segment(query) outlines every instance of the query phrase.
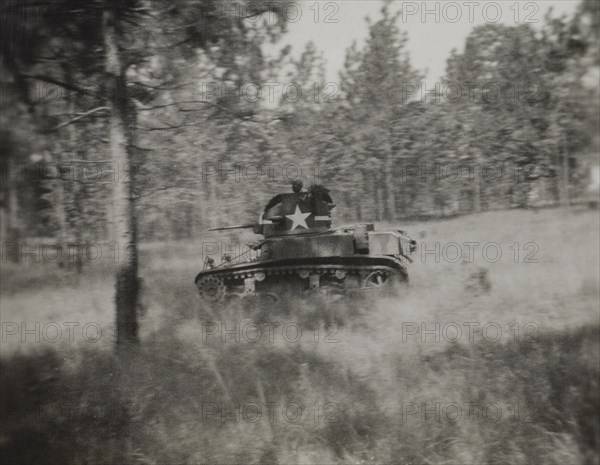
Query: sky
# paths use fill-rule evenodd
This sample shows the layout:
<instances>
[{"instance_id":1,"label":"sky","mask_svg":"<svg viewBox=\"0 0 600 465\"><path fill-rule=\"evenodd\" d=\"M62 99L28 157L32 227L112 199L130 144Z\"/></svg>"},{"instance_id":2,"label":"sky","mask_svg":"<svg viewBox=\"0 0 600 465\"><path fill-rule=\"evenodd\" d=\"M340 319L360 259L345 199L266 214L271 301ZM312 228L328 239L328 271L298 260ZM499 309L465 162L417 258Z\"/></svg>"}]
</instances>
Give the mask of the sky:
<instances>
[{"instance_id":1,"label":"sky","mask_svg":"<svg viewBox=\"0 0 600 465\"><path fill-rule=\"evenodd\" d=\"M534 1L521 0L493 1L409 1L395 0L391 9L401 9L403 13L399 20L399 27L408 34L407 49L414 67L426 73L426 83L435 84L444 73L447 59L453 47L462 52L466 38L474 27L488 23L512 25L530 23L534 26L541 24L546 13L552 6L554 15L573 14L579 2L575 0L554 1L550 0ZM367 37L368 29L365 16L377 21L383 3L379 0L306 0L297 6L290 4L284 13L288 20L288 32L278 47L288 44L292 45L295 54L300 54L306 43L312 40L323 54L326 62L326 76L328 81L337 83L339 70L343 67L346 49L355 39L360 47Z\"/></svg>"}]
</instances>

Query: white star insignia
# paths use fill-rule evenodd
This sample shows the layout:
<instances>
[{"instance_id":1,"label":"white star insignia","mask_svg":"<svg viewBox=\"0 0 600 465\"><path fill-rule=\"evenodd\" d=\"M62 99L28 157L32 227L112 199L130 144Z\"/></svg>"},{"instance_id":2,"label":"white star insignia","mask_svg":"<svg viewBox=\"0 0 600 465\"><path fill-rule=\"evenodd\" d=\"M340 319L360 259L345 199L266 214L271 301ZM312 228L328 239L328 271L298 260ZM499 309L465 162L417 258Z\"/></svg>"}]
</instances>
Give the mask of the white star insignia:
<instances>
[{"instance_id":1,"label":"white star insignia","mask_svg":"<svg viewBox=\"0 0 600 465\"><path fill-rule=\"evenodd\" d=\"M291 230L294 230L295 228L300 226L306 229L309 229L306 222L306 218L312 214L310 213L302 213L298 205L296 205L296 209L293 215L285 215L293 222Z\"/></svg>"}]
</instances>

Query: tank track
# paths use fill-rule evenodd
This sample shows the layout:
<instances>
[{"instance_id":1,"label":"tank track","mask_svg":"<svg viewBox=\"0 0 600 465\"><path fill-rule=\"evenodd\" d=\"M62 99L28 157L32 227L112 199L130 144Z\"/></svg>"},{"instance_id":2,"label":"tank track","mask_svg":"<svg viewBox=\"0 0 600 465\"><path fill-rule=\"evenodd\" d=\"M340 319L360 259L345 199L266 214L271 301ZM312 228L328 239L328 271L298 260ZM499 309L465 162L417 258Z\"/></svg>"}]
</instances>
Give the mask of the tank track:
<instances>
[{"instance_id":1,"label":"tank track","mask_svg":"<svg viewBox=\"0 0 600 465\"><path fill-rule=\"evenodd\" d=\"M303 292L333 293L339 295L350 295L357 293L376 291L390 287L393 282L408 282L408 275L400 257L389 258L393 261L389 264L378 264L374 265L338 263L334 264L298 264L278 265L253 263L240 267L243 269L218 268L198 275L196 283L201 297L209 301L218 302L226 300L230 297L268 296L273 301L279 300L279 286L284 279L289 287L290 281Z\"/></svg>"},{"instance_id":2,"label":"tank track","mask_svg":"<svg viewBox=\"0 0 600 465\"><path fill-rule=\"evenodd\" d=\"M307 267L285 266L274 268L260 267L250 271L237 271L229 272L225 271L221 274L216 274L222 276L225 280L256 277L262 273L266 276L276 276L290 274L308 274L315 274L324 275L335 274L342 271L348 273L359 273L362 271L374 271L379 270L392 272L393 268L380 266L353 266L329 265L320 265L322 266ZM261 281L262 274L257 280Z\"/></svg>"}]
</instances>

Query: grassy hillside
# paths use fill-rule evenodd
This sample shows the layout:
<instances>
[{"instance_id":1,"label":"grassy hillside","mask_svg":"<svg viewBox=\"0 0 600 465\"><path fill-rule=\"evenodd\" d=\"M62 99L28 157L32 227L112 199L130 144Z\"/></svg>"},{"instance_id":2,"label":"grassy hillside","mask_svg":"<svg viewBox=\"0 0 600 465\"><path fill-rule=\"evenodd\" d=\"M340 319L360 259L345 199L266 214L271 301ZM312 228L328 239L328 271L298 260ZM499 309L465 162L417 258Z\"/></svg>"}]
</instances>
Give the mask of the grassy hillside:
<instances>
[{"instance_id":1,"label":"grassy hillside","mask_svg":"<svg viewBox=\"0 0 600 465\"><path fill-rule=\"evenodd\" d=\"M421 245L411 269L411 287L400 299L382 298L349 306L287 305L253 320L198 306L192 281L201 264L202 238L192 244L147 244L142 247L143 301L142 344L125 358L112 355L112 302L110 260L91 262L83 275L75 276L46 263L2 267L2 429L0 440L3 459L9 463L273 463L524 464L599 464L599 324L598 213L590 211L492 212L443 222L402 225ZM480 243L472 258L465 243ZM68 321L74 329L70 340L65 328ZM23 334L22 322L34 333Z\"/></svg>"}]
</instances>

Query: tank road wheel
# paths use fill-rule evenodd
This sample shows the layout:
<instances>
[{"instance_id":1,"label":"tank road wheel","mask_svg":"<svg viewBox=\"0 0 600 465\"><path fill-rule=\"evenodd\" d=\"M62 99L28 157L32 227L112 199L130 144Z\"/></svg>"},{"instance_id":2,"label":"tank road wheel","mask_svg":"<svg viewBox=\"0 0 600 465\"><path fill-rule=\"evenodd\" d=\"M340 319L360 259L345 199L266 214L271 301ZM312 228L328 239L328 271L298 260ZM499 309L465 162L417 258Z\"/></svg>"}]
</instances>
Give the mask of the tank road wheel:
<instances>
[{"instance_id":1,"label":"tank road wheel","mask_svg":"<svg viewBox=\"0 0 600 465\"><path fill-rule=\"evenodd\" d=\"M218 302L222 300L226 292L224 283L222 279L218 277L214 276L205 276L196 283L200 296L210 302Z\"/></svg>"},{"instance_id":2,"label":"tank road wheel","mask_svg":"<svg viewBox=\"0 0 600 465\"><path fill-rule=\"evenodd\" d=\"M373 271L366 276L363 282L363 287L369 289L375 289L380 290L388 287L391 283L388 275L383 271Z\"/></svg>"}]
</instances>

